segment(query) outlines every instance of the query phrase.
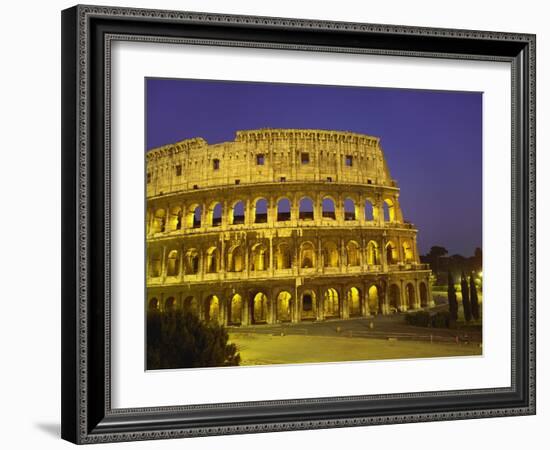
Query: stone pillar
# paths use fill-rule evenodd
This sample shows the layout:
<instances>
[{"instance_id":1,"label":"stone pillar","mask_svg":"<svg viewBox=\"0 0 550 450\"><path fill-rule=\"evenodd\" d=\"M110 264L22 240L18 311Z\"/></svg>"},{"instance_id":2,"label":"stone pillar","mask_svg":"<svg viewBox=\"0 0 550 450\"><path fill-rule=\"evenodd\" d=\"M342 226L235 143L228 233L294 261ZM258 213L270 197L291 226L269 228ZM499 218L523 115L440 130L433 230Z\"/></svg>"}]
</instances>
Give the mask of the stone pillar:
<instances>
[{"instance_id":1,"label":"stone pillar","mask_svg":"<svg viewBox=\"0 0 550 450\"><path fill-rule=\"evenodd\" d=\"M273 250L273 237L271 236L269 236L269 272L271 277L273 277L274 273L274 266L273 261L274 263Z\"/></svg>"},{"instance_id":2,"label":"stone pillar","mask_svg":"<svg viewBox=\"0 0 550 450\"><path fill-rule=\"evenodd\" d=\"M225 271L226 256L225 253L225 240L223 236L223 233L221 233L220 246L220 255L219 268L219 272L221 272L220 278L223 278Z\"/></svg>"},{"instance_id":3,"label":"stone pillar","mask_svg":"<svg viewBox=\"0 0 550 450\"><path fill-rule=\"evenodd\" d=\"M386 246L387 242L385 232L382 237L382 244L380 250L380 263L382 266L383 273L388 271L388 264L387 259Z\"/></svg>"},{"instance_id":4,"label":"stone pillar","mask_svg":"<svg viewBox=\"0 0 550 450\"><path fill-rule=\"evenodd\" d=\"M179 258L178 275L178 279L183 282L184 275L185 269L184 271L185 259L185 252L184 254L185 249L183 245L181 245L179 249Z\"/></svg>"},{"instance_id":5,"label":"stone pillar","mask_svg":"<svg viewBox=\"0 0 550 450\"><path fill-rule=\"evenodd\" d=\"M162 282L164 282L166 278L166 272L167 268L166 259L166 247L164 244L162 247L161 272L161 276Z\"/></svg>"},{"instance_id":6,"label":"stone pillar","mask_svg":"<svg viewBox=\"0 0 550 450\"><path fill-rule=\"evenodd\" d=\"M317 320L322 321L325 319L324 310L324 297L321 295L317 296L316 295L317 311Z\"/></svg>"},{"instance_id":7,"label":"stone pillar","mask_svg":"<svg viewBox=\"0 0 550 450\"><path fill-rule=\"evenodd\" d=\"M347 292L345 292L344 288L340 286L340 298L341 312L340 317L343 319L348 319L349 317L349 304L347 296Z\"/></svg>"},{"instance_id":8,"label":"stone pillar","mask_svg":"<svg viewBox=\"0 0 550 450\"><path fill-rule=\"evenodd\" d=\"M346 255L345 246L345 242L343 238L341 238L339 244L340 253L339 264L339 269L340 273L343 273L345 268L345 261Z\"/></svg>"},{"instance_id":9,"label":"stone pillar","mask_svg":"<svg viewBox=\"0 0 550 450\"><path fill-rule=\"evenodd\" d=\"M362 306L361 315L362 317L366 317L370 316L369 300L368 291L368 283L364 283L363 289L361 293L362 298L361 299L362 303L361 308Z\"/></svg>"},{"instance_id":10,"label":"stone pillar","mask_svg":"<svg viewBox=\"0 0 550 450\"><path fill-rule=\"evenodd\" d=\"M421 304L419 288L419 280L417 279L415 279L415 304L417 309L419 309L421 308Z\"/></svg>"}]
</instances>

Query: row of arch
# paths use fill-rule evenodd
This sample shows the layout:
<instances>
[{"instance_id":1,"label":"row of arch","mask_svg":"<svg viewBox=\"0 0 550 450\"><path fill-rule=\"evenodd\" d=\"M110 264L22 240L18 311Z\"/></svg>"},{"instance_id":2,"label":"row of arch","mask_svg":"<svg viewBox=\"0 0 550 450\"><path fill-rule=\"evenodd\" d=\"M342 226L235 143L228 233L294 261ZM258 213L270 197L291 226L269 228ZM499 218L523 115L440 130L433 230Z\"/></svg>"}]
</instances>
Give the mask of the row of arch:
<instances>
[{"instance_id":1,"label":"row of arch","mask_svg":"<svg viewBox=\"0 0 550 450\"><path fill-rule=\"evenodd\" d=\"M429 306L428 291L425 281L418 284L418 300L415 291L415 283L409 282L404 285L403 298L398 284L390 284L387 295L387 301L379 285L375 284L370 285L365 294L359 286L350 286L343 293L333 286L323 290L321 296L317 298L316 290L304 289L298 298L298 303L289 290L281 290L271 299L266 292L260 291L253 292L247 300L243 294L234 293L225 300L215 294L209 295L201 302L191 294L180 301L173 296L167 297L162 305L157 297L149 298L147 310L167 312L182 310L196 315L206 322L213 322L231 326L261 324L307 320L319 320L367 316L371 314L382 314Z\"/></svg>"},{"instance_id":2,"label":"row of arch","mask_svg":"<svg viewBox=\"0 0 550 450\"><path fill-rule=\"evenodd\" d=\"M225 219L228 225L241 225L247 223L267 223L270 218L275 222L284 222L296 219L303 221L309 221L316 220L316 210L320 213L322 220L332 221L330 220L357 221L360 217L360 212L356 201L350 197L344 198L342 210L338 215L334 198L328 195L323 197L317 209L311 197L305 196L298 200L297 217L293 216L293 208L290 200L285 197L278 199L274 211L274 217L269 217L268 199L261 197L256 199L252 204L250 221L246 222L246 205L244 200L236 200L229 206L229 213ZM181 230L187 228L216 227L221 226L224 219L222 202L212 201L204 212L204 205L196 203L189 205L185 212L181 206L175 206L171 208L158 208L153 212L149 225L152 234ZM396 200L392 198L384 198L381 207L368 200L365 201L363 211L363 220L369 222L378 220L380 215L384 222L394 222L396 218Z\"/></svg>"},{"instance_id":3,"label":"row of arch","mask_svg":"<svg viewBox=\"0 0 550 450\"><path fill-rule=\"evenodd\" d=\"M374 240L369 240L364 250L356 240L349 240L343 247L333 240L328 239L322 241L320 248L311 241L302 242L298 249L295 260L294 251L287 242L276 243L273 247L273 261L270 257L270 249L266 243L256 243L247 250L247 246L243 243L236 244L228 248L223 256L217 246L211 246L202 252L196 248L190 248L183 252L178 249L170 249L166 255L166 260L162 262L162 253L159 249L151 251L149 257L149 276L154 278L163 275L170 277L203 273L217 273L223 269L228 272L242 272L247 270L251 272L270 270L272 263L274 270L281 270L290 269L296 266L302 269L310 269L318 267L337 268L343 265L350 267L358 267L365 263L371 266L377 266L382 264L382 257L387 264L396 264L400 261L407 263L413 262L415 258L412 240L406 239L401 242L401 254L398 246L392 239L385 243L383 256L378 242Z\"/></svg>"}]
</instances>

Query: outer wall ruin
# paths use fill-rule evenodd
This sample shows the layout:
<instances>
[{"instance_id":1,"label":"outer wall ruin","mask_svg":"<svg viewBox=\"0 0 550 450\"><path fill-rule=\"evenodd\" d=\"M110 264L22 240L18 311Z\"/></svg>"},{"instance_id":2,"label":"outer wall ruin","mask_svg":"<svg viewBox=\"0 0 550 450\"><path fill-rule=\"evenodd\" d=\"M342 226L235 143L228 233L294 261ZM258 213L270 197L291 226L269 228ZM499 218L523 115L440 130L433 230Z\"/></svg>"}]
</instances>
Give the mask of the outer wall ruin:
<instances>
[{"instance_id":1,"label":"outer wall ruin","mask_svg":"<svg viewBox=\"0 0 550 450\"><path fill-rule=\"evenodd\" d=\"M370 316L433 306L428 265L420 263L414 226L404 220L399 201L399 188L390 175L378 138L349 132L293 129L264 129L237 132L235 141L211 145L199 137L151 150L146 155L147 309L154 310L184 309L198 314L201 319L231 326Z\"/></svg>"}]
</instances>

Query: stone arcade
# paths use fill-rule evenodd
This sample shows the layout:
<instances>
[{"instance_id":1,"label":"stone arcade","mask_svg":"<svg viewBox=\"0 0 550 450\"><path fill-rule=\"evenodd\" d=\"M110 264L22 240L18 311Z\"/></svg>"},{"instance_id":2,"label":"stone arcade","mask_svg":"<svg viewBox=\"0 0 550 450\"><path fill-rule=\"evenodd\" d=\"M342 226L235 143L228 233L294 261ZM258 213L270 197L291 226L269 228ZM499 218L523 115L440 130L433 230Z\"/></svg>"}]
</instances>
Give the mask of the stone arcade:
<instances>
[{"instance_id":1,"label":"stone arcade","mask_svg":"<svg viewBox=\"0 0 550 450\"><path fill-rule=\"evenodd\" d=\"M147 202L146 223L147 245L147 309L154 310L184 309L197 313L204 321L215 321L229 326L369 316L432 306L429 266L419 262L414 225L404 221L399 202L399 188L390 175L378 138L349 132L297 129L262 129L237 132L234 141L211 145L201 138L190 139L151 150L147 154Z\"/></svg>"}]
</instances>

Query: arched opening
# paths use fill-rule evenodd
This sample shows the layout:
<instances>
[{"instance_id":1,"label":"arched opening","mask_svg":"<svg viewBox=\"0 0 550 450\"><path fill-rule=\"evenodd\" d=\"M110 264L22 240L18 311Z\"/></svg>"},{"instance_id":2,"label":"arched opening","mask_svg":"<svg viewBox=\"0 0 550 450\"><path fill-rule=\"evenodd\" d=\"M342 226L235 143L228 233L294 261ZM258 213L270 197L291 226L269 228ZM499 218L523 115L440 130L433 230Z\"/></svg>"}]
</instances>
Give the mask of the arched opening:
<instances>
[{"instance_id":1,"label":"arched opening","mask_svg":"<svg viewBox=\"0 0 550 450\"><path fill-rule=\"evenodd\" d=\"M220 302L219 298L215 295L211 295L206 299L205 310L205 320L208 322L219 322L220 314Z\"/></svg>"},{"instance_id":2,"label":"arched opening","mask_svg":"<svg viewBox=\"0 0 550 450\"><path fill-rule=\"evenodd\" d=\"M302 320L311 320L316 318L315 315L316 311L315 310L315 302L316 300L314 291L307 290L302 293L301 302L302 306L300 315Z\"/></svg>"},{"instance_id":3,"label":"arched opening","mask_svg":"<svg viewBox=\"0 0 550 450\"><path fill-rule=\"evenodd\" d=\"M350 198L346 198L344 202L344 220L349 221L351 221L356 220L357 216L355 202Z\"/></svg>"},{"instance_id":4,"label":"arched opening","mask_svg":"<svg viewBox=\"0 0 550 450\"><path fill-rule=\"evenodd\" d=\"M407 264L413 261L413 249L410 241L404 241L402 244L404 260Z\"/></svg>"},{"instance_id":5,"label":"arched opening","mask_svg":"<svg viewBox=\"0 0 550 450\"><path fill-rule=\"evenodd\" d=\"M390 264L396 264L398 259L397 251L397 247L395 245L392 241L389 241L386 245L386 253L387 263Z\"/></svg>"},{"instance_id":6,"label":"arched opening","mask_svg":"<svg viewBox=\"0 0 550 450\"><path fill-rule=\"evenodd\" d=\"M240 325L242 321L242 297L238 294L234 294L230 301L229 322L232 325Z\"/></svg>"},{"instance_id":7,"label":"arched opening","mask_svg":"<svg viewBox=\"0 0 550 450\"><path fill-rule=\"evenodd\" d=\"M384 217L383 217L385 222L390 222L390 223L395 221L395 208L394 201L390 199L385 199L383 203L383 209Z\"/></svg>"},{"instance_id":8,"label":"arched opening","mask_svg":"<svg viewBox=\"0 0 550 450\"><path fill-rule=\"evenodd\" d=\"M408 309L413 309L416 307L415 296L415 289L413 284L412 283L408 283L406 287L407 297L407 301Z\"/></svg>"},{"instance_id":9,"label":"arched opening","mask_svg":"<svg viewBox=\"0 0 550 450\"><path fill-rule=\"evenodd\" d=\"M194 205L189 208L187 215L186 220L187 229L188 228L200 228L201 224L202 208L198 205Z\"/></svg>"},{"instance_id":10,"label":"arched opening","mask_svg":"<svg viewBox=\"0 0 550 450\"><path fill-rule=\"evenodd\" d=\"M211 247L207 250L206 257L207 255L206 266L206 272L209 273L214 273L218 272L219 268L218 261L218 251L216 247Z\"/></svg>"},{"instance_id":11,"label":"arched opening","mask_svg":"<svg viewBox=\"0 0 550 450\"><path fill-rule=\"evenodd\" d=\"M368 242L367 247L367 264L370 265L378 265L380 264L380 260L378 244L374 241L372 241L372 240Z\"/></svg>"},{"instance_id":12,"label":"arched opening","mask_svg":"<svg viewBox=\"0 0 550 450\"><path fill-rule=\"evenodd\" d=\"M161 253L158 251L153 251L150 256L150 260L149 275L151 278L155 278L160 276L161 274L162 260L161 262Z\"/></svg>"},{"instance_id":13,"label":"arched opening","mask_svg":"<svg viewBox=\"0 0 550 450\"><path fill-rule=\"evenodd\" d=\"M300 200L299 207L299 219L302 220L313 220L314 218L314 205L312 199L308 197L305 197Z\"/></svg>"},{"instance_id":14,"label":"arched opening","mask_svg":"<svg viewBox=\"0 0 550 450\"><path fill-rule=\"evenodd\" d=\"M382 299L377 285L371 285L368 290L368 300L369 312L374 313L381 314L383 311L381 307Z\"/></svg>"},{"instance_id":15,"label":"arched opening","mask_svg":"<svg viewBox=\"0 0 550 450\"><path fill-rule=\"evenodd\" d=\"M179 252L176 250L171 250L168 255L167 266L167 271L166 275L169 276L178 276L179 274Z\"/></svg>"},{"instance_id":16,"label":"arched opening","mask_svg":"<svg viewBox=\"0 0 550 450\"><path fill-rule=\"evenodd\" d=\"M285 198L283 198L278 201L277 206L277 221L289 221L291 218L291 205L289 199Z\"/></svg>"},{"instance_id":17,"label":"arched opening","mask_svg":"<svg viewBox=\"0 0 550 450\"><path fill-rule=\"evenodd\" d=\"M324 293L323 301L324 307L324 316L328 318L333 317L340 317L340 306L338 292L333 288L328 288Z\"/></svg>"},{"instance_id":18,"label":"arched opening","mask_svg":"<svg viewBox=\"0 0 550 450\"><path fill-rule=\"evenodd\" d=\"M184 270L185 268L185 274L197 274L199 270L199 255L197 249L191 249L186 252L185 259Z\"/></svg>"},{"instance_id":19,"label":"arched opening","mask_svg":"<svg viewBox=\"0 0 550 450\"><path fill-rule=\"evenodd\" d=\"M237 201L234 205L232 209L232 217L231 224L236 225L240 224L244 224L245 218L245 206L243 201Z\"/></svg>"},{"instance_id":20,"label":"arched opening","mask_svg":"<svg viewBox=\"0 0 550 450\"><path fill-rule=\"evenodd\" d=\"M322 216L323 218L335 220L336 219L335 208L335 204L332 198L328 197L325 197L322 201Z\"/></svg>"},{"instance_id":21,"label":"arched opening","mask_svg":"<svg viewBox=\"0 0 550 450\"><path fill-rule=\"evenodd\" d=\"M424 282L420 282L419 286L419 290L421 307L427 307L428 305L428 293L426 285Z\"/></svg>"},{"instance_id":22,"label":"arched opening","mask_svg":"<svg viewBox=\"0 0 550 450\"><path fill-rule=\"evenodd\" d=\"M277 320L283 322L287 322L291 321L291 301L292 297L290 293L286 291L283 291L278 294L276 301L276 310Z\"/></svg>"},{"instance_id":23,"label":"arched opening","mask_svg":"<svg viewBox=\"0 0 550 450\"><path fill-rule=\"evenodd\" d=\"M182 220L183 215L181 207L178 206L174 207L170 210L170 216L169 223L166 231L181 230L182 228L182 224L183 218Z\"/></svg>"},{"instance_id":24,"label":"arched opening","mask_svg":"<svg viewBox=\"0 0 550 450\"><path fill-rule=\"evenodd\" d=\"M220 226L221 226L222 222L222 207L221 203L216 203L211 206L211 226L215 227Z\"/></svg>"},{"instance_id":25,"label":"arched opening","mask_svg":"<svg viewBox=\"0 0 550 450\"><path fill-rule=\"evenodd\" d=\"M253 299L252 318L254 324L263 323L267 323L268 311L268 300L266 295L262 292L258 292Z\"/></svg>"},{"instance_id":26,"label":"arched opening","mask_svg":"<svg viewBox=\"0 0 550 450\"><path fill-rule=\"evenodd\" d=\"M164 209L160 208L155 211L154 216L152 228L152 233L161 233L165 231L166 229L166 212Z\"/></svg>"},{"instance_id":27,"label":"arched opening","mask_svg":"<svg viewBox=\"0 0 550 450\"><path fill-rule=\"evenodd\" d=\"M149 311L154 312L158 311L159 307L159 302L157 298L155 297L154 297L150 299L148 303L148 309Z\"/></svg>"},{"instance_id":28,"label":"arched opening","mask_svg":"<svg viewBox=\"0 0 550 450\"><path fill-rule=\"evenodd\" d=\"M351 287L347 292L347 301L349 312L350 317L354 317L361 316L362 298L361 291L355 287Z\"/></svg>"},{"instance_id":29,"label":"arched opening","mask_svg":"<svg viewBox=\"0 0 550 450\"><path fill-rule=\"evenodd\" d=\"M370 200L366 200L365 203L365 217L364 217L366 221L374 221L376 220L378 215L376 209L373 204Z\"/></svg>"},{"instance_id":30,"label":"arched opening","mask_svg":"<svg viewBox=\"0 0 550 450\"><path fill-rule=\"evenodd\" d=\"M199 311L198 302L193 296L188 296L184 301L183 307L184 313L191 314L198 316L199 315Z\"/></svg>"},{"instance_id":31,"label":"arched opening","mask_svg":"<svg viewBox=\"0 0 550 450\"><path fill-rule=\"evenodd\" d=\"M389 305L391 309L395 312L401 310L400 291L399 288L396 284L392 284L389 288Z\"/></svg>"},{"instance_id":32,"label":"arched opening","mask_svg":"<svg viewBox=\"0 0 550 450\"><path fill-rule=\"evenodd\" d=\"M268 266L268 252L266 248L263 244L256 244L252 249L251 253L250 268L251 271L263 271L267 270Z\"/></svg>"},{"instance_id":33,"label":"arched opening","mask_svg":"<svg viewBox=\"0 0 550 450\"><path fill-rule=\"evenodd\" d=\"M359 266L360 264L360 251L358 243L354 241L349 241L346 247L347 253L347 265L352 267Z\"/></svg>"},{"instance_id":34,"label":"arched opening","mask_svg":"<svg viewBox=\"0 0 550 450\"><path fill-rule=\"evenodd\" d=\"M323 259L324 267L339 267L339 254L337 245L332 241L324 241L323 244Z\"/></svg>"},{"instance_id":35,"label":"arched opening","mask_svg":"<svg viewBox=\"0 0 550 450\"><path fill-rule=\"evenodd\" d=\"M275 263L276 269L290 269L292 266L292 256L289 245L285 243L282 243L276 246Z\"/></svg>"},{"instance_id":36,"label":"arched opening","mask_svg":"<svg viewBox=\"0 0 550 450\"><path fill-rule=\"evenodd\" d=\"M300 267L304 269L315 268L315 250L313 244L310 242L306 242L301 245L300 252Z\"/></svg>"},{"instance_id":37,"label":"arched opening","mask_svg":"<svg viewBox=\"0 0 550 450\"><path fill-rule=\"evenodd\" d=\"M177 301L173 296L171 296L166 299L165 304L164 310L169 313L174 312L179 309Z\"/></svg>"},{"instance_id":38,"label":"arched opening","mask_svg":"<svg viewBox=\"0 0 550 450\"><path fill-rule=\"evenodd\" d=\"M267 223L268 219L267 209L268 205L267 200L263 198L256 200L255 207L255 223Z\"/></svg>"},{"instance_id":39,"label":"arched opening","mask_svg":"<svg viewBox=\"0 0 550 450\"><path fill-rule=\"evenodd\" d=\"M244 270L245 261L244 254L243 246L241 244L230 249L228 253L228 263L227 267L229 272L240 272Z\"/></svg>"}]
</instances>

